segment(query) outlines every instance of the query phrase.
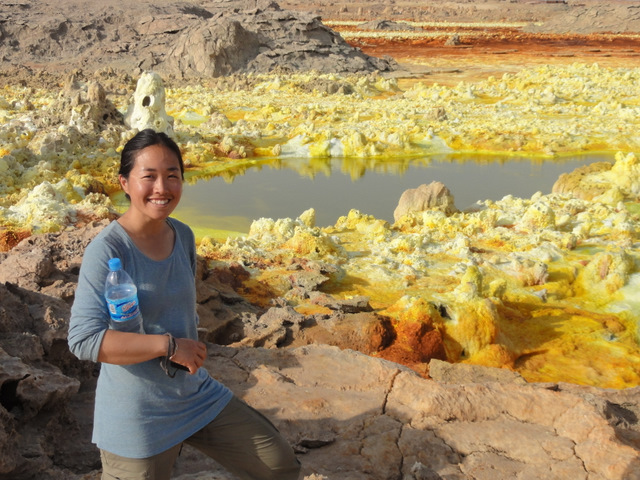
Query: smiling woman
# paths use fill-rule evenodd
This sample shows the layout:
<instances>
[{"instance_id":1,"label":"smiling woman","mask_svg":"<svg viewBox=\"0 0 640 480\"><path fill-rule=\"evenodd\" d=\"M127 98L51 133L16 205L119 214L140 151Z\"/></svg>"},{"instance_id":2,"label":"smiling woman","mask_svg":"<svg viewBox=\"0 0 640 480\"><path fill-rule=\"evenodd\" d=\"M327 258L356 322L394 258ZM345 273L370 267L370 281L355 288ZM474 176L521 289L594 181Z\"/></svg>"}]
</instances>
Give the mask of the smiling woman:
<instances>
[{"instance_id":1,"label":"smiling woman","mask_svg":"<svg viewBox=\"0 0 640 480\"><path fill-rule=\"evenodd\" d=\"M195 446L242 479L297 479L300 466L290 446L267 419L234 396L229 389L214 379L202 368L207 356L207 346L198 339L195 280L196 274L196 257L194 235L187 225L169 217L179 202L182 191L183 162L179 148L166 134L144 129L129 140L122 151L119 181L132 203L124 214L101 231L87 247L81 267L71 315L68 338L69 348L80 359L101 362L100 376L96 392L93 440L101 450L103 478L116 478L168 480L174 463L184 443ZM114 257L118 259L137 287L143 327L143 333L121 331L109 323L109 316L102 293L107 275L106 267ZM234 425L233 432L227 431L228 425Z\"/></svg>"}]
</instances>

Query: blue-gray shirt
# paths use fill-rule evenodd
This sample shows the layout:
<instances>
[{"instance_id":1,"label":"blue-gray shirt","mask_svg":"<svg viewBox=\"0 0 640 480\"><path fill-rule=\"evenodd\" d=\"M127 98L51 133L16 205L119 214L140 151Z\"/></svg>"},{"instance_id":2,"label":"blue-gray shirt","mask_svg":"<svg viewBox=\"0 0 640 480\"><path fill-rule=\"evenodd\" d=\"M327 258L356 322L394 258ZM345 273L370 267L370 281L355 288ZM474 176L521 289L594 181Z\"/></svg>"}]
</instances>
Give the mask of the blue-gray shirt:
<instances>
[{"instance_id":1,"label":"blue-gray shirt","mask_svg":"<svg viewBox=\"0 0 640 480\"><path fill-rule=\"evenodd\" d=\"M171 218L167 220L176 233L173 251L167 259L156 262L140 252L120 224L115 220L98 234L88 246L83 257L74 303L72 307L68 339L70 349L79 359L97 361L99 349L105 332L109 327L109 316L104 295L105 282L108 271L108 259L115 257L120 258L124 269L132 278L137 287L144 328L146 333L160 333L169 332L175 337L197 339L197 322L195 281L196 259L194 235L187 225ZM145 458L162 452L183 441L212 421L232 397L232 393L223 385L210 377L203 367L194 375L179 370L173 379L161 369L160 358L145 362L124 366L102 363L97 386L94 417L93 441L101 449L127 458Z\"/></svg>"}]
</instances>

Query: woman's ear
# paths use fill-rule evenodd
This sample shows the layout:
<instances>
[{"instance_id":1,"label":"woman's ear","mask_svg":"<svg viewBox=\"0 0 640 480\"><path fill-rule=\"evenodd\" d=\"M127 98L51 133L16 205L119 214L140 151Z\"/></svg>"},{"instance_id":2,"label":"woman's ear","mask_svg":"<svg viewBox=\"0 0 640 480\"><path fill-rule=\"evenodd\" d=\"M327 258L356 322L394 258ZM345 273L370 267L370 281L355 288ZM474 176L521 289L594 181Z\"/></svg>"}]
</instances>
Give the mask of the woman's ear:
<instances>
[{"instance_id":1,"label":"woman's ear","mask_svg":"<svg viewBox=\"0 0 640 480\"><path fill-rule=\"evenodd\" d=\"M129 193L128 190L128 179L122 175L119 175L118 178L119 178L119 182L123 191L127 194Z\"/></svg>"}]
</instances>

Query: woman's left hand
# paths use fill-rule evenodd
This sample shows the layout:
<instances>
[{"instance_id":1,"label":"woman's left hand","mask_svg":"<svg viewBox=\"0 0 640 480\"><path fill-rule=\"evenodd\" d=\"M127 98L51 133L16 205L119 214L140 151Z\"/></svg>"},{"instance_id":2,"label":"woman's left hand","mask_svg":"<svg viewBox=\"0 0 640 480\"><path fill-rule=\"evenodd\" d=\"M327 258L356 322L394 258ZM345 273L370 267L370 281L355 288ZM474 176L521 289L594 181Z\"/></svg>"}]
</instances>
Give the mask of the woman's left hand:
<instances>
[{"instance_id":1,"label":"woman's left hand","mask_svg":"<svg viewBox=\"0 0 640 480\"><path fill-rule=\"evenodd\" d=\"M188 368L190 374L195 374L199 368L203 365L207 355L207 349L205 344L201 342L187 338L176 338L176 349L170 360Z\"/></svg>"}]
</instances>

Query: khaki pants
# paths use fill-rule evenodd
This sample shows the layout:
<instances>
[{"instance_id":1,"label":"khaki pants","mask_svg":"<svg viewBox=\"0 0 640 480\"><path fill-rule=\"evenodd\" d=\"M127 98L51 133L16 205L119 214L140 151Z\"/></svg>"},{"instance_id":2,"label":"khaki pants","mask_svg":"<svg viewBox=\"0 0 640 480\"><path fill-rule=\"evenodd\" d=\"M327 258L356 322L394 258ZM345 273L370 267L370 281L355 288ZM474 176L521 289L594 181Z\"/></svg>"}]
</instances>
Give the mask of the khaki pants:
<instances>
[{"instance_id":1,"label":"khaki pants","mask_svg":"<svg viewBox=\"0 0 640 480\"><path fill-rule=\"evenodd\" d=\"M212 422L183 442L198 449L216 461L240 479L245 480L295 480L299 477L300 464L291 448L270 421L260 413L234 396L230 402ZM101 450L102 468L102 480L169 480L172 468L183 445L179 444L155 456L143 459L135 459L123 457Z\"/></svg>"}]
</instances>

